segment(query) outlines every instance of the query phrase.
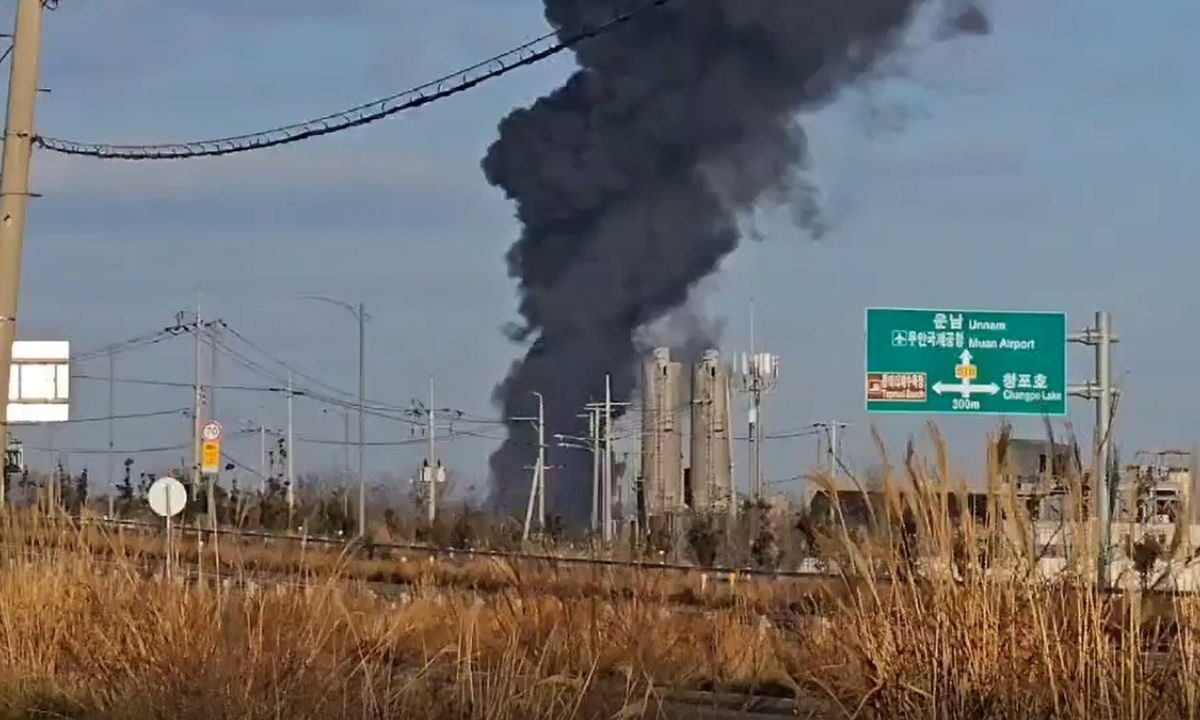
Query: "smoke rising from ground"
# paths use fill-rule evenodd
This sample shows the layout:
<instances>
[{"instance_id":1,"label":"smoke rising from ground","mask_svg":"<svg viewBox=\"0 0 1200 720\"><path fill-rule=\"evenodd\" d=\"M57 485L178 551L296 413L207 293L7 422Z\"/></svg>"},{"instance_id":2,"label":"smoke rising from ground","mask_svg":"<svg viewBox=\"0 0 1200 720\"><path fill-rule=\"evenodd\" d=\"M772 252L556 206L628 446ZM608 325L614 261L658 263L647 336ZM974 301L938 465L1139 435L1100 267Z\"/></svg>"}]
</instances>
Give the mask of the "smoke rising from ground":
<instances>
[{"instance_id":1,"label":"smoke rising from ground","mask_svg":"<svg viewBox=\"0 0 1200 720\"><path fill-rule=\"evenodd\" d=\"M506 117L482 165L487 179L513 200L523 230L507 256L510 275L519 281L521 322L509 335L529 348L496 389L495 399L506 416L529 415L537 408L532 390L545 393L548 432L576 433L583 404L603 397L605 373L611 374L615 399L626 400L634 389L639 331L685 303L694 284L714 272L740 241L739 219L763 201L788 203L798 224L819 237L824 225L816 190L804 173L808 159L807 138L795 115L831 101L840 87L867 71L891 49L921 0L678 0L577 47L578 69L561 88ZM528 422L509 425L507 440L491 459L494 499L504 510L523 511L537 436ZM589 513L590 461L584 453L552 452L549 488L551 505L570 522L578 522ZM547 20L565 34L610 18L618 0L545 0Z\"/></svg>"}]
</instances>

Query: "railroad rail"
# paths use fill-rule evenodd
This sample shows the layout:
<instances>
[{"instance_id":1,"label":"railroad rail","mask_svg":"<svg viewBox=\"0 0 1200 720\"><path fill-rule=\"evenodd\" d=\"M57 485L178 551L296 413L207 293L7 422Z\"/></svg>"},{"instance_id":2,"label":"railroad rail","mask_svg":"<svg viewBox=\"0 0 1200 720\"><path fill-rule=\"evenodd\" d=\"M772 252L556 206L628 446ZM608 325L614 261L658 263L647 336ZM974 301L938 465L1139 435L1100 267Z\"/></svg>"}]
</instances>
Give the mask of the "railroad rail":
<instances>
[{"instance_id":1,"label":"railroad rail","mask_svg":"<svg viewBox=\"0 0 1200 720\"><path fill-rule=\"evenodd\" d=\"M672 572L746 578L795 578L838 577L836 570L812 569L790 570L774 570L748 567L722 566L705 567L691 564L634 560L476 548L453 548L414 543L380 542L312 535L267 532L232 528L217 528L215 532L220 536L314 545L371 553L375 551L392 552L396 551L449 559L471 558L512 560L587 567L620 568L649 572ZM79 524L110 528L126 528L162 532L162 524L142 521L105 518L78 520ZM214 529L190 525L176 525L175 530L183 534L212 534Z\"/></svg>"}]
</instances>

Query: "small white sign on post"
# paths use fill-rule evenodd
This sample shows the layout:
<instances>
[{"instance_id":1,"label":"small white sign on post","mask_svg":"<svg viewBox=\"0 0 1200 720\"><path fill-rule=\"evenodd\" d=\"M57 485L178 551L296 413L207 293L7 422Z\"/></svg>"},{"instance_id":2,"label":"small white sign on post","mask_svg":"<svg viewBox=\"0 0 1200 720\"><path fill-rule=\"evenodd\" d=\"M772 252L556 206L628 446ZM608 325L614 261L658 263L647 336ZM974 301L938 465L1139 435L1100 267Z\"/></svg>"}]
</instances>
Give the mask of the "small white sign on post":
<instances>
[{"instance_id":1,"label":"small white sign on post","mask_svg":"<svg viewBox=\"0 0 1200 720\"><path fill-rule=\"evenodd\" d=\"M187 490L180 481L168 476L157 479L150 487L147 493L147 500L153 512L165 519L166 529L166 576L170 577L173 564L173 546L172 517L182 512L187 502Z\"/></svg>"},{"instance_id":2,"label":"small white sign on post","mask_svg":"<svg viewBox=\"0 0 1200 720\"><path fill-rule=\"evenodd\" d=\"M168 519L182 512L187 502L187 495L186 490L182 483L173 477L163 477L156 480L150 487L147 494L148 503L155 514Z\"/></svg>"}]
</instances>

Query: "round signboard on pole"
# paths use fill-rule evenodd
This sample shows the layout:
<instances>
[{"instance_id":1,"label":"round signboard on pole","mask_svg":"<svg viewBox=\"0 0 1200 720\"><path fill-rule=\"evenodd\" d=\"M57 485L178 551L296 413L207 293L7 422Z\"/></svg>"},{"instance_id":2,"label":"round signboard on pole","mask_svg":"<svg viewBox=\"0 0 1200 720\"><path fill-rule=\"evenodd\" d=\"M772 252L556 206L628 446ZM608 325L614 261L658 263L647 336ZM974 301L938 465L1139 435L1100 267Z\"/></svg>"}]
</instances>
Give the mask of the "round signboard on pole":
<instances>
[{"instance_id":1,"label":"round signboard on pole","mask_svg":"<svg viewBox=\"0 0 1200 720\"><path fill-rule=\"evenodd\" d=\"M155 481L150 487L147 494L147 500L153 512L161 517L169 518L182 512L187 502L187 492L182 483L173 477L162 477Z\"/></svg>"},{"instance_id":2,"label":"round signboard on pole","mask_svg":"<svg viewBox=\"0 0 1200 720\"><path fill-rule=\"evenodd\" d=\"M201 431L201 439L205 441L215 442L221 439L222 433L222 428L221 424L215 421L210 421L204 425Z\"/></svg>"}]
</instances>

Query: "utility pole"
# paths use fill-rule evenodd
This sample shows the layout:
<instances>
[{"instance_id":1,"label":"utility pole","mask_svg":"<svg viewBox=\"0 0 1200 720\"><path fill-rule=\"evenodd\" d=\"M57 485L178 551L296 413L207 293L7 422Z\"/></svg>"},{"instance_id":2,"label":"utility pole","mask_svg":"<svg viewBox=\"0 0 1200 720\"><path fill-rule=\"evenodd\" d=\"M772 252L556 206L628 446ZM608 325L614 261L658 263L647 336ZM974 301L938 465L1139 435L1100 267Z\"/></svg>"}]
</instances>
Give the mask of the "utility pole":
<instances>
[{"instance_id":1,"label":"utility pole","mask_svg":"<svg viewBox=\"0 0 1200 720\"><path fill-rule=\"evenodd\" d=\"M266 429L264 423L264 408L260 405L258 413L258 429L260 441L259 472L260 490L260 494L265 495L267 488L267 472L266 463L267 459L266 444Z\"/></svg>"},{"instance_id":2,"label":"utility pole","mask_svg":"<svg viewBox=\"0 0 1200 720\"><path fill-rule=\"evenodd\" d=\"M434 404L434 378L432 375L429 380L429 405L427 415L428 425L427 429L428 443L428 496L427 519L431 527L436 520L437 512L437 487L438 477L436 439L436 412Z\"/></svg>"},{"instance_id":3,"label":"utility pole","mask_svg":"<svg viewBox=\"0 0 1200 720\"><path fill-rule=\"evenodd\" d=\"M350 413L345 410L342 411L343 421L343 455L342 470L340 474L343 487L343 517L349 518L349 488L345 484L350 472Z\"/></svg>"},{"instance_id":4,"label":"utility pole","mask_svg":"<svg viewBox=\"0 0 1200 720\"><path fill-rule=\"evenodd\" d=\"M609 543L613 538L612 492L613 488L612 467L612 435L613 413L615 408L630 406L629 402L612 402L611 375L605 375L605 398L603 402L588 403L585 408L594 419L593 447L595 455L593 463L594 489L597 489L599 512L593 514L598 516L599 525L604 542Z\"/></svg>"},{"instance_id":5,"label":"utility pole","mask_svg":"<svg viewBox=\"0 0 1200 720\"><path fill-rule=\"evenodd\" d=\"M613 541L612 490L612 416L613 408L611 386L611 375L606 373L605 382L605 403L603 456L603 481L602 485L603 501L602 507L603 517L603 538L606 545Z\"/></svg>"},{"instance_id":6,"label":"utility pole","mask_svg":"<svg viewBox=\"0 0 1200 720\"><path fill-rule=\"evenodd\" d=\"M207 420L217 420L217 408L216 401L218 358L218 337L219 329L217 324L211 323L208 328L208 334L211 354L210 358L207 403ZM214 525L214 545L216 541L216 523L215 487L219 482L222 463L218 462L216 471L207 478L209 488L210 504L209 511L212 516Z\"/></svg>"},{"instance_id":7,"label":"utility pole","mask_svg":"<svg viewBox=\"0 0 1200 720\"><path fill-rule=\"evenodd\" d=\"M544 531L547 525L546 521L544 496L545 492L544 476L545 470L545 438L544 415L544 396L539 392L534 391L531 394L538 398L538 415L534 417L525 417L511 418L515 421L528 421L534 423L538 434L538 454L535 464L532 468L531 486L523 529L523 540L528 541L531 533L535 504L538 508L537 515L540 527Z\"/></svg>"},{"instance_id":8,"label":"utility pole","mask_svg":"<svg viewBox=\"0 0 1200 720\"><path fill-rule=\"evenodd\" d=\"M342 475L344 479L350 473L350 447L351 443L350 434L350 415L348 411L342 410L343 424L343 450Z\"/></svg>"},{"instance_id":9,"label":"utility pole","mask_svg":"<svg viewBox=\"0 0 1200 720\"><path fill-rule=\"evenodd\" d=\"M828 421L824 422L814 423L813 428L824 430L827 438L827 445L825 449L827 473L831 479L836 477L839 473L841 464L840 459L840 443L839 430L850 427L849 423L837 421Z\"/></svg>"},{"instance_id":10,"label":"utility pole","mask_svg":"<svg viewBox=\"0 0 1200 720\"><path fill-rule=\"evenodd\" d=\"M538 487L538 514L542 528L547 527L547 520L545 504L546 489L545 478L546 465L545 456L545 439L544 399L541 393L533 393L538 399L538 453L536 474Z\"/></svg>"},{"instance_id":11,"label":"utility pole","mask_svg":"<svg viewBox=\"0 0 1200 720\"><path fill-rule=\"evenodd\" d=\"M365 456L365 415L364 411L365 397L365 325L367 316L364 305L361 301L358 305L357 317L359 328L359 359L358 406L358 435L357 469L359 485L358 510L358 531L359 537L365 537L367 532L366 481L364 460Z\"/></svg>"},{"instance_id":12,"label":"utility pole","mask_svg":"<svg viewBox=\"0 0 1200 720\"><path fill-rule=\"evenodd\" d=\"M588 419L588 433L587 437L559 434L554 435L558 447L563 448L583 450L589 452L592 457L591 508L591 519L590 528L593 535L599 530L600 522L600 470L599 407L591 404L586 406L587 414L576 415L579 419Z\"/></svg>"},{"instance_id":13,"label":"utility pole","mask_svg":"<svg viewBox=\"0 0 1200 720\"><path fill-rule=\"evenodd\" d=\"M22 249L28 200L31 194L29 188L29 173L34 133L34 113L37 88L42 12L42 0L18 0L12 44L11 65L2 161L0 168L0 386L7 393L10 381L13 342L16 334ZM7 447L8 428L7 401L0 404L0 441Z\"/></svg>"},{"instance_id":14,"label":"utility pole","mask_svg":"<svg viewBox=\"0 0 1200 720\"><path fill-rule=\"evenodd\" d=\"M1092 461L1092 484L1096 507L1098 551L1097 564L1097 584L1104 589L1109 585L1109 565L1111 561L1111 494L1110 461L1112 453L1112 411L1114 398L1120 395L1120 389L1113 387L1111 354L1112 346L1120 340L1113 332L1111 315L1104 311L1096 311L1094 319L1094 326L1068 336L1067 341L1095 347L1095 379L1081 385L1072 385L1067 389L1070 395L1095 401L1096 418L1094 432L1094 449Z\"/></svg>"},{"instance_id":15,"label":"utility pole","mask_svg":"<svg viewBox=\"0 0 1200 720\"><path fill-rule=\"evenodd\" d=\"M203 421L201 409L203 402L203 388L201 378L201 330L203 326L202 307L199 299L197 303L195 324L192 330L194 343L193 419L192 427L193 435L192 441L193 449L192 485L191 492L193 501L198 500L198 493L202 478L201 433Z\"/></svg>"},{"instance_id":16,"label":"utility pole","mask_svg":"<svg viewBox=\"0 0 1200 720\"><path fill-rule=\"evenodd\" d=\"M293 395L292 374L289 370L287 388L287 432L286 451L287 499L289 519L289 532L291 532L296 500L296 493L294 469L294 443L293 420Z\"/></svg>"},{"instance_id":17,"label":"utility pole","mask_svg":"<svg viewBox=\"0 0 1200 720\"><path fill-rule=\"evenodd\" d=\"M108 350L108 413L107 428L108 434L107 457L107 477L109 488L109 516L113 517L113 497L116 490L114 449L115 445L115 428L114 424L115 406L115 348L111 345Z\"/></svg>"},{"instance_id":18,"label":"utility pole","mask_svg":"<svg viewBox=\"0 0 1200 720\"><path fill-rule=\"evenodd\" d=\"M598 408L588 407L589 433L589 445L592 455L592 461L591 518L591 530L593 534L599 529L600 485L600 439L599 435L600 429L600 420Z\"/></svg>"},{"instance_id":19,"label":"utility pole","mask_svg":"<svg viewBox=\"0 0 1200 720\"><path fill-rule=\"evenodd\" d=\"M208 328L209 333L210 353L209 377L207 402L210 419L216 419L217 415L216 395L217 385L218 353L218 336L219 330L217 324L211 324Z\"/></svg>"}]
</instances>

